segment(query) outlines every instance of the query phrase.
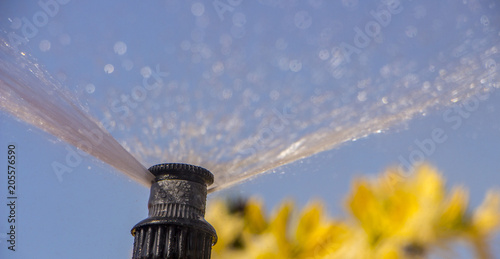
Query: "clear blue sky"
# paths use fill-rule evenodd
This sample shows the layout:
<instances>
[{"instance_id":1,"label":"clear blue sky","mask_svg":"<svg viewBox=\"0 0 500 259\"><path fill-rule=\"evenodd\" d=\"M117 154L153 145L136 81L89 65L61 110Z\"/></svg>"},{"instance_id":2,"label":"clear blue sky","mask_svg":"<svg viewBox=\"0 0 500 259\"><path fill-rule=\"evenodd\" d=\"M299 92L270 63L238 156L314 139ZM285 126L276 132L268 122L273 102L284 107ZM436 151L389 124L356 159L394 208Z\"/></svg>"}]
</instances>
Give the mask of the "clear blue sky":
<instances>
[{"instance_id":1,"label":"clear blue sky","mask_svg":"<svg viewBox=\"0 0 500 259\"><path fill-rule=\"evenodd\" d=\"M495 2L467 3L452 1L400 1L398 5L387 5L388 0L359 3L355 0L332 2L315 0L292 2L267 0L165 1L134 2L112 1L47 1L21 1L7 0L0 3L0 37L7 39L14 34L29 38L28 42L19 42L19 49L30 54L73 93L96 120L101 122L108 115L117 123L111 134L121 142L136 137L146 145L156 142L164 144L175 139L179 131L164 138L148 138L143 128L152 130L151 126L138 123L145 114L159 115L166 121L195 120L197 111L215 112L216 117L239 110L245 125L244 134L231 137L246 136L259 128L260 118L252 117L260 108L267 110L280 107L297 97L329 96L329 103L318 106L324 110L347 107L360 111L386 97L408 97L408 105L419 100L405 95L412 93L414 85L422 86L426 80L432 82L430 94L439 94L434 80L442 70L450 73L467 57L480 67L454 81L441 82L445 91L467 81L480 85L481 74L500 62L500 55L491 50L499 47L499 8ZM7 206L0 206L0 258L128 258L132 247L131 227L146 217L149 191L96 159L86 158L59 180L52 167L53 162L64 162L68 153L65 143L2 112L0 116L0 191L1 203L7 203L6 177L7 149L9 144L15 144L17 154L16 253L7 249ZM420 148L414 143L430 138L434 129L442 128L448 138L425 157L445 174L450 185L464 184L469 188L473 208L481 202L487 189L500 186L500 94L498 79L487 99L482 101L455 126L456 121L444 118L451 107L439 105L425 110L425 116L418 115L381 133L345 143L339 147L282 167L245 183L209 196L226 195L261 196L269 209L290 196L301 207L314 198L324 199L332 216L341 216L342 200L354 175L378 173L388 166L400 163L400 156L407 158ZM169 71L161 96L148 95L146 100L128 110L113 110L113 101L125 104L121 95L133 93L135 87L142 85L149 68L155 71L157 64L161 71ZM331 65L335 47L348 45L350 60ZM380 30L380 37L364 44L355 28ZM254 107L240 108L238 94L254 96ZM302 109L295 120L307 120L315 116L314 109ZM164 162L147 156L145 166ZM317 124L299 132L305 134L323 125ZM500 240L497 236L495 254L500 254ZM467 251L461 251L462 258L471 258ZM281 135L293 134L293 130L287 129ZM390 12L390 20L379 15ZM455 105L465 105L461 98ZM36 30L28 28L31 22Z\"/></svg>"}]
</instances>

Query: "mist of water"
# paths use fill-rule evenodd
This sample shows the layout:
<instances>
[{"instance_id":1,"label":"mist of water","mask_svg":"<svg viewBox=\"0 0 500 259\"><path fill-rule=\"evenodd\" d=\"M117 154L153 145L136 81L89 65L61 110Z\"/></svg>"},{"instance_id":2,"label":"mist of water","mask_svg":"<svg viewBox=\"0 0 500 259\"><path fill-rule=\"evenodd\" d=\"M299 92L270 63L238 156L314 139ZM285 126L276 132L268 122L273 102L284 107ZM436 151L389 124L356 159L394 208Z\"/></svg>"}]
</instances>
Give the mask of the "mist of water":
<instances>
[{"instance_id":1,"label":"mist of water","mask_svg":"<svg viewBox=\"0 0 500 259\"><path fill-rule=\"evenodd\" d=\"M288 133L284 135L280 135L269 141L265 150L256 151L243 158L237 156L242 154L241 149L247 143L241 142L235 144L231 150L235 159L225 164L209 165L217 172L225 172L218 175L216 184L210 191L223 189L262 173L323 151L335 148L346 142L391 130L394 126L403 124L416 116L424 116L428 113L447 107L460 104L473 98L477 101L478 96L485 96L500 86L498 82L499 76L496 71L495 62L487 56L479 57L472 54L462 58L462 64L454 64L441 72L439 76L422 82L422 78L410 82L406 79L392 83L392 87L408 89L398 96L391 98L391 103L386 103L382 100L369 101L362 105L355 104L333 109L326 109L308 119L303 115L311 112L315 105L311 103L305 103L296 106L299 121L290 120L288 127L295 129L299 134ZM262 141L262 136L257 133L249 137L255 141ZM368 86L379 90L385 87L381 85ZM488 49L497 50L500 45ZM310 133L306 133L305 129L310 129ZM195 160L200 165L203 161Z\"/></svg>"},{"instance_id":2,"label":"mist of water","mask_svg":"<svg viewBox=\"0 0 500 259\"><path fill-rule=\"evenodd\" d=\"M153 178L152 174L128 152L106 131L90 116L83 111L78 105L78 101L36 63L33 63L26 53L19 53L9 46L7 42L0 40L0 93L1 109L22 120L49 133L112 166L139 183L149 187Z\"/></svg>"}]
</instances>

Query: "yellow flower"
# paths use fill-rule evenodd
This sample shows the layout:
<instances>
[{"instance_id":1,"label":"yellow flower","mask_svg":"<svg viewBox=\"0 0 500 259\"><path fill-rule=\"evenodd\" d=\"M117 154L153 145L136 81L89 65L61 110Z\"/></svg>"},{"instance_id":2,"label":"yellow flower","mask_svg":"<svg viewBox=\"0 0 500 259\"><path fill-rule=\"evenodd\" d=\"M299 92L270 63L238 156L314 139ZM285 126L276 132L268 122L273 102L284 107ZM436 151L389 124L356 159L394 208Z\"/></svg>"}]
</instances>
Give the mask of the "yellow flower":
<instances>
[{"instance_id":1,"label":"yellow flower","mask_svg":"<svg viewBox=\"0 0 500 259\"><path fill-rule=\"evenodd\" d=\"M472 224L475 230L479 234L484 235L488 235L492 234L494 230L498 230L500 227L500 192L496 191L491 191L487 193L487 194L483 202L473 215Z\"/></svg>"},{"instance_id":2,"label":"yellow flower","mask_svg":"<svg viewBox=\"0 0 500 259\"><path fill-rule=\"evenodd\" d=\"M237 243L245 225L243 218L239 215L230 213L229 209L226 203L221 200L216 200L209 203L209 210L207 210L205 217L208 222L215 228L217 232L218 238L216 245L212 248L213 252L217 254L223 251L225 252L233 249L233 247L238 245Z\"/></svg>"},{"instance_id":3,"label":"yellow flower","mask_svg":"<svg viewBox=\"0 0 500 259\"><path fill-rule=\"evenodd\" d=\"M451 192L447 193L444 180L434 167L423 165L416 168L415 174L411 175L392 169L388 171L376 180L359 179L355 181L351 193L347 199L347 208L354 217L354 224L365 233L368 244L369 258L423 258L432 250L449 247L451 243L465 237L471 237L479 257L484 258L481 254L487 254L487 247L483 237L491 233L495 227L499 226L500 195L490 194L483 205L476 212L472 218L468 210L468 193L464 187L454 187Z\"/></svg>"},{"instance_id":4,"label":"yellow flower","mask_svg":"<svg viewBox=\"0 0 500 259\"><path fill-rule=\"evenodd\" d=\"M491 258L491 257L487 240L496 231L500 230L500 192L496 191L491 191L487 193L487 194L483 202L474 213L472 217L471 223L470 232L471 241L476 251L478 258Z\"/></svg>"},{"instance_id":5,"label":"yellow flower","mask_svg":"<svg viewBox=\"0 0 500 259\"><path fill-rule=\"evenodd\" d=\"M469 217L467 213L468 201L468 192L462 187L455 187L451 192L446 201L444 201L438 220L435 231L439 234L439 238L447 238L459 235L468 227L469 222Z\"/></svg>"},{"instance_id":6,"label":"yellow flower","mask_svg":"<svg viewBox=\"0 0 500 259\"><path fill-rule=\"evenodd\" d=\"M209 207L206 218L217 230L219 241L213 249L213 258L272 259L291 259L295 258L316 259L390 259L405 258L409 259L426 258L431 251L440 250L446 253L455 241L461 240L471 243L475 249L477 258L485 259L490 258L488 240L496 230L500 229L500 192L490 192L477 210L471 213L468 207L468 191L460 186L447 190L444 179L436 169L428 165L423 165L416 168L415 174L408 174L391 168L375 179L359 178L354 180L351 191L346 200L347 218L338 221L325 216L324 205L320 201L311 202L299 214L291 201L284 201L270 217L266 215L261 201L253 198L237 206L214 200Z\"/></svg>"},{"instance_id":7,"label":"yellow flower","mask_svg":"<svg viewBox=\"0 0 500 259\"><path fill-rule=\"evenodd\" d=\"M349 229L345 224L327 219L324 215L323 205L319 202L311 203L301 212L297 220L293 220L295 210L292 202L283 202L271 218L267 219L262 208L262 203L255 199L251 199L245 204L244 215L230 213L229 209L220 207L223 203L219 201L214 202L206 216L207 220L212 223L217 230L219 241L214 247L213 258L252 258L266 259L270 258L274 259L305 258L313 259L340 258L330 256L335 252L343 247L342 243L348 238ZM217 213L212 212L217 209ZM243 222L244 226L239 225ZM235 242L239 244L234 246Z\"/></svg>"},{"instance_id":8,"label":"yellow flower","mask_svg":"<svg viewBox=\"0 0 500 259\"><path fill-rule=\"evenodd\" d=\"M268 226L262 207L263 207L262 202L254 198L248 201L245 207L244 214L246 225L247 230L251 233L258 234L263 232Z\"/></svg>"}]
</instances>

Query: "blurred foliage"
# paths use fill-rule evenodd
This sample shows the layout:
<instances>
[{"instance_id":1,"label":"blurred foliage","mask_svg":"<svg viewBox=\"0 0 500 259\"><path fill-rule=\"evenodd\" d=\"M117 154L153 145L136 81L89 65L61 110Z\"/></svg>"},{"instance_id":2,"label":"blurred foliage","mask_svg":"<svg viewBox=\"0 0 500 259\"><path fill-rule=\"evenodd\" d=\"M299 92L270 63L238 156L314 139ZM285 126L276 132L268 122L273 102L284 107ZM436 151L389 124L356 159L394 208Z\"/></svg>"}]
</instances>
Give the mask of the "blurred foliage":
<instances>
[{"instance_id":1,"label":"blurred foliage","mask_svg":"<svg viewBox=\"0 0 500 259\"><path fill-rule=\"evenodd\" d=\"M496 231L500 230L500 192L489 191L481 205L472 212L468 207L468 192L463 186L457 186L447 191L442 175L434 168L428 165L421 165L411 174L391 168L374 179L361 177L354 180L351 189L345 201L346 215L338 220L325 215L323 203L319 201L312 202L299 213L291 201L285 201L269 217L264 210L262 202L257 199L225 201L219 200L212 201L205 217L217 230L218 242L213 248L212 259L246 258L273 259L296 258L318 259L349 258L429 258L430 254L451 258L455 257L452 248L457 244L467 244L473 248L477 258L491 258L488 241Z\"/></svg>"}]
</instances>

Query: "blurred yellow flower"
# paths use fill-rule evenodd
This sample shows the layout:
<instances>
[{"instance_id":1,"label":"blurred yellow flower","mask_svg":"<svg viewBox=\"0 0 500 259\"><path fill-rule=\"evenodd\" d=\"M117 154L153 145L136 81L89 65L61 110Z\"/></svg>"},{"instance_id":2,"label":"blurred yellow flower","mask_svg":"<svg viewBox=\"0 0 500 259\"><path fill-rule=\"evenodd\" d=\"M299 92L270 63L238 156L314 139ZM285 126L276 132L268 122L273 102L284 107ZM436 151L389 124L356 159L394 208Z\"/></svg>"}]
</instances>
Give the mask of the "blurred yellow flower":
<instances>
[{"instance_id":1,"label":"blurred yellow flower","mask_svg":"<svg viewBox=\"0 0 500 259\"><path fill-rule=\"evenodd\" d=\"M473 214L472 217L469 232L469 236L479 258L492 258L489 252L488 239L492 236L494 232L500 230L500 192L496 191L489 191L486 196L483 202Z\"/></svg>"},{"instance_id":2,"label":"blurred yellow flower","mask_svg":"<svg viewBox=\"0 0 500 259\"><path fill-rule=\"evenodd\" d=\"M435 168L427 165L417 167L414 174L408 174L391 168L374 180L363 178L355 179L350 193L346 199L347 217L339 221L325 216L324 207L320 201L312 202L298 214L292 202L284 201L270 218L265 214L262 202L254 198L236 205L214 200L209 206L206 218L217 230L219 240L213 249L213 258L245 258L274 259L297 258L317 259L382 258L386 259L399 258L427 258L431 252L439 250L446 253L454 242L460 240L468 242L475 248L477 258L490 258L488 240L496 230L500 229L500 193L491 191L487 195L482 205L472 213L468 211L468 191L463 187L454 187L448 193L445 185L445 181Z\"/></svg>"},{"instance_id":3,"label":"blurred yellow flower","mask_svg":"<svg viewBox=\"0 0 500 259\"><path fill-rule=\"evenodd\" d=\"M250 199L246 204L243 215L232 213L226 208L221 207L224 203L220 201L215 201L210 204L206 219L216 228L219 240L213 249L213 258L259 258L263 259L270 258L276 259L283 258L328 258L331 253L340 248L349 230L345 224L327 219L324 215L324 208L320 202L311 203L292 224L292 218L295 206L290 202L285 202L277 209L272 217L267 218L263 211L261 202L255 199ZM292 225L296 227L292 229Z\"/></svg>"},{"instance_id":4,"label":"blurred yellow flower","mask_svg":"<svg viewBox=\"0 0 500 259\"><path fill-rule=\"evenodd\" d=\"M488 258L486 238L492 234L499 226L500 214L500 199L498 194L491 193L480 208L472 216L468 211L468 191L463 187L455 187L448 193L446 192L445 181L435 168L428 165L423 165L418 167L413 175L408 175L395 169L389 170L375 181L371 181L364 179L355 180L352 192L347 199L347 206L354 219L354 227L359 226L365 234L369 243L371 258L425 258L429 251L450 247L451 243L460 239L470 241L476 250L477 258Z\"/></svg>"}]
</instances>

